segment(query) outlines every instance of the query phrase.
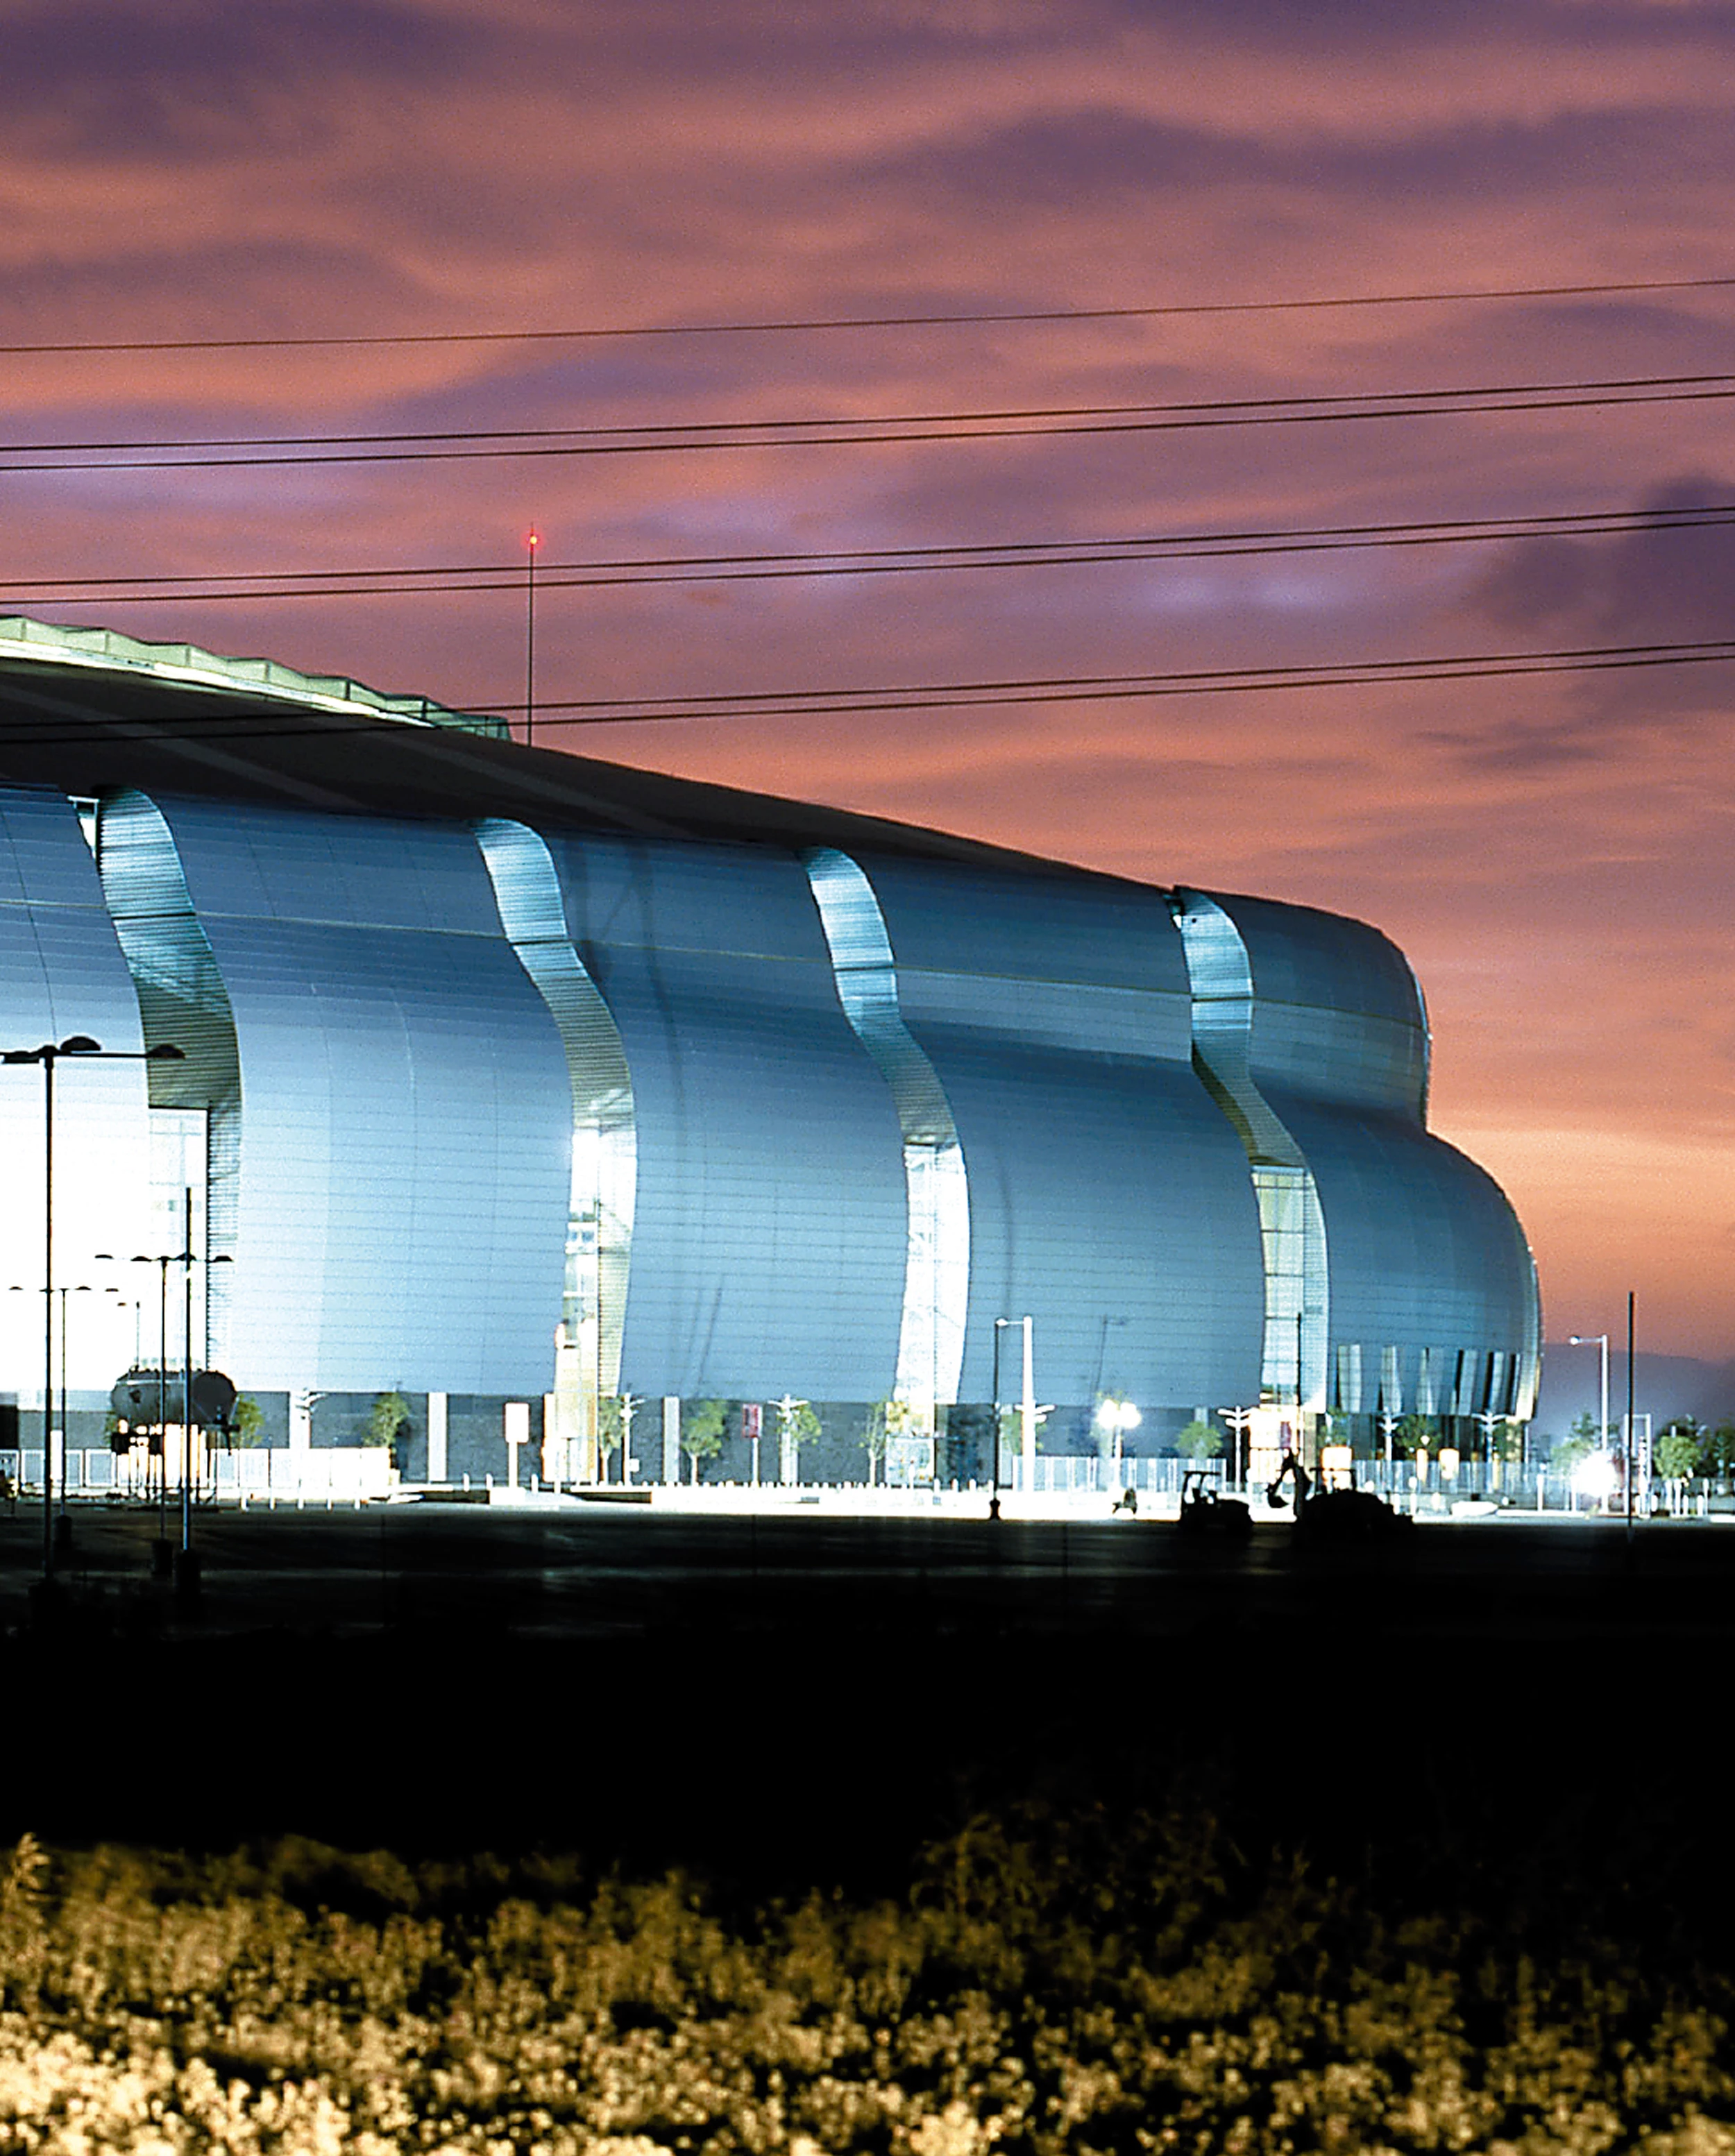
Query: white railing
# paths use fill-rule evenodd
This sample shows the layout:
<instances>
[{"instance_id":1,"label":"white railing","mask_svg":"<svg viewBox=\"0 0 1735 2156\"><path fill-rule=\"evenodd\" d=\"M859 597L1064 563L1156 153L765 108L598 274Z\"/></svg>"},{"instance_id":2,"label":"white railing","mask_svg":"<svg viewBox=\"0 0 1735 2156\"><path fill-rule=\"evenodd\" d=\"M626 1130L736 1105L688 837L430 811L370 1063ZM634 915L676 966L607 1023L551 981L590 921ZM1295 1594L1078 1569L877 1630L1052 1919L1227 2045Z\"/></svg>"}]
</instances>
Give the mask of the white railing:
<instances>
[{"instance_id":1,"label":"white railing","mask_svg":"<svg viewBox=\"0 0 1735 2156\"><path fill-rule=\"evenodd\" d=\"M263 1448L213 1451L205 1462L199 1486L201 1496L228 1502L316 1504L383 1498L393 1486L388 1451L381 1446L309 1449ZM105 1447L70 1449L64 1456L68 1496L123 1495L145 1498L156 1496L156 1481L147 1471L151 1463L141 1447L121 1456ZM0 1471L18 1491L41 1491L44 1453L39 1447L0 1450ZM172 1474L171 1495L178 1486Z\"/></svg>"}]
</instances>

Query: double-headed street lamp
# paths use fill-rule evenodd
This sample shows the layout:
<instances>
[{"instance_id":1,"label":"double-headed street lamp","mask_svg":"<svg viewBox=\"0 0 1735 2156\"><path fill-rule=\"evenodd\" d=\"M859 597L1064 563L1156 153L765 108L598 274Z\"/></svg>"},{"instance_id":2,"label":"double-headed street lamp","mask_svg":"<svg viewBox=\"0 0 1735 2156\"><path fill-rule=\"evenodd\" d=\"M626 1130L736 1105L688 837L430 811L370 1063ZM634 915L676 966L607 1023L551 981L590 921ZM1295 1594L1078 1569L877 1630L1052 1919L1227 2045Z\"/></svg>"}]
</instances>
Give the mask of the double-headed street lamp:
<instances>
[{"instance_id":1,"label":"double-headed street lamp","mask_svg":"<svg viewBox=\"0 0 1735 2156\"><path fill-rule=\"evenodd\" d=\"M54 1271L53 1224L54 1070L61 1059L155 1061L184 1061L184 1050L172 1043L161 1043L144 1051L106 1051L95 1039L76 1034L57 1044L47 1042L33 1050L18 1049L0 1052L0 1062L11 1065L40 1065L44 1078L44 1365L43 1420L44 1459L44 1578L51 1578L54 1570L55 1543L52 1436L54 1364L53 1313Z\"/></svg>"},{"instance_id":2,"label":"double-headed street lamp","mask_svg":"<svg viewBox=\"0 0 1735 2156\"><path fill-rule=\"evenodd\" d=\"M1122 1458L1126 1435L1140 1426L1142 1420L1141 1412L1133 1402L1114 1395L1105 1396L1096 1410L1096 1423L1110 1443L1111 1460L1117 1466Z\"/></svg>"},{"instance_id":3,"label":"double-headed street lamp","mask_svg":"<svg viewBox=\"0 0 1735 2156\"><path fill-rule=\"evenodd\" d=\"M167 1311L167 1277L169 1266L177 1263L184 1267L183 1325L182 1414L180 1471L180 1553L177 1571L187 1592L193 1589L197 1568L192 1558L192 1465L194 1365L192 1276L197 1255L191 1245L191 1191L185 1197L186 1246L178 1251L136 1255L131 1262L156 1265L159 1270L159 1352L157 1377L157 1423L162 1447L159 1492L159 1561L166 1567L169 1562L166 1534L167 1455L167 1404L168 1387ZM233 1263L228 1255L207 1257L208 1281L209 1266Z\"/></svg>"},{"instance_id":4,"label":"double-headed street lamp","mask_svg":"<svg viewBox=\"0 0 1735 2156\"><path fill-rule=\"evenodd\" d=\"M61 1284L51 1292L59 1296L59 1390L63 1462L59 1504L56 1517L56 1537L64 1546L69 1532L65 1501L69 1476L64 1462L69 1448L70 1414L68 1376L69 1324L69 1296L72 1292L94 1292L86 1282L74 1285ZM10 1285L9 1292L32 1292L15 1282ZM112 1296L119 1292L112 1287L102 1291Z\"/></svg>"}]
</instances>

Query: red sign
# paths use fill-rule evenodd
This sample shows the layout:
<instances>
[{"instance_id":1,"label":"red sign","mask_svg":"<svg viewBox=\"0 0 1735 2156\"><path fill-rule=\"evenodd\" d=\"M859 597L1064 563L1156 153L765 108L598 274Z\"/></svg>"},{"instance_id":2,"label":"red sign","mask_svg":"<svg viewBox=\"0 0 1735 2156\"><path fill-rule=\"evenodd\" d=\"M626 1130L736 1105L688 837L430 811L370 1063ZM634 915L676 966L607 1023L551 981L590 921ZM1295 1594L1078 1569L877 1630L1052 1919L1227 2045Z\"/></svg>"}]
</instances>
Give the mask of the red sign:
<instances>
[{"instance_id":1,"label":"red sign","mask_svg":"<svg viewBox=\"0 0 1735 2156\"><path fill-rule=\"evenodd\" d=\"M742 1406L742 1435L747 1440L757 1440L761 1436L762 1424L762 1406L757 1403L747 1403Z\"/></svg>"}]
</instances>

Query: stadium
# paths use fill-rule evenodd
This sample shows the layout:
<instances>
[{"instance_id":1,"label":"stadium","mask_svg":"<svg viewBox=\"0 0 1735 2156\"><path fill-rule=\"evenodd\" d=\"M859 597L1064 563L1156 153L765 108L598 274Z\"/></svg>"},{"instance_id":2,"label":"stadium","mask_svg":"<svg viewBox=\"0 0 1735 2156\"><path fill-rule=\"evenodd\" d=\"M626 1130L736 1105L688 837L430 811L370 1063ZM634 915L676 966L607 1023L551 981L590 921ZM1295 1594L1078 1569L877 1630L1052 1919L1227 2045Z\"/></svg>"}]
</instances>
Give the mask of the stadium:
<instances>
[{"instance_id":1,"label":"stadium","mask_svg":"<svg viewBox=\"0 0 1735 2156\"><path fill-rule=\"evenodd\" d=\"M1237 1409L1269 1445L1322 1430L1367 1450L1383 1417L1430 1416L1446 1442L1532 1409L1540 1349L1536 1276L1520 1225L1495 1183L1425 1127L1430 1037L1420 991L1402 954L1373 927L1317 910L1218 892L1152 887L916 828L520 746L504 721L257 661L9 618L0 631L0 1177L6 1229L0 1393L24 1425L44 1412L45 1284L69 1444L97 1444L119 1371L216 1368L257 1404L268 1445L346 1444L382 1394L405 1403L405 1472L434 1480L506 1472L526 1439L555 1476L595 1476L598 1435L628 1423L622 1472L670 1480L685 1407L724 1403L728 1438L710 1472L745 1472L742 1406L808 1405L820 1431L767 1473L868 1472L860 1432L880 1429L903 1479L972 1481L986 1472L995 1402L1023 1400L1049 1454L1171 1450L1187 1424ZM77 1036L101 1046L44 1065L38 1050Z\"/></svg>"}]
</instances>

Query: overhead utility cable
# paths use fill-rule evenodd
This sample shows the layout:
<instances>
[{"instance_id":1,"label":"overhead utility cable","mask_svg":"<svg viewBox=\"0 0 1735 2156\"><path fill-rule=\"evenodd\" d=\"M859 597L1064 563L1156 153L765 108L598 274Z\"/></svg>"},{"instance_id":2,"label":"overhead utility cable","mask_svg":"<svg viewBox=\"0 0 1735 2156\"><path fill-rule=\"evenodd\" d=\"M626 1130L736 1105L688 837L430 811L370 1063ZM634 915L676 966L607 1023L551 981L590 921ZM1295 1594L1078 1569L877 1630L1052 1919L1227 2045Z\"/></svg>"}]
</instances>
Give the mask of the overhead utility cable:
<instances>
[{"instance_id":1,"label":"overhead utility cable","mask_svg":"<svg viewBox=\"0 0 1735 2156\"><path fill-rule=\"evenodd\" d=\"M927 413L879 416L649 424L593 428L449 431L10 445L0 448L0 473L244 468L631 454L1173 431L1209 428L1311 424L1522 411L1725 400L1735 396L1735 374L1718 373L1283 398Z\"/></svg>"},{"instance_id":2,"label":"overhead utility cable","mask_svg":"<svg viewBox=\"0 0 1735 2156\"><path fill-rule=\"evenodd\" d=\"M1224 301L1177 302L1102 307L983 310L634 325L629 324L494 331L137 340L82 340L0 344L0 356L68 356L83 354L262 351L592 341L622 338L670 338L778 333L1138 320L1720 290L1735 286L1735 276L1599 281Z\"/></svg>"},{"instance_id":3,"label":"overhead utility cable","mask_svg":"<svg viewBox=\"0 0 1735 2156\"><path fill-rule=\"evenodd\" d=\"M1621 670L1633 667L1712 663L1735 659L1735 639L1578 648L1537 652L1481 652L1377 660L1086 676L1028 677L959 683L902 685L752 694L716 692L646 698L572 700L539 706L541 711L568 711L567 724L600 724L654 718L827 716L947 708L965 710L1014 704L1116 701L1196 694L1255 693L1276 689L1327 686L1370 686L1415 680L1496 677L1520 674Z\"/></svg>"},{"instance_id":4,"label":"overhead utility cable","mask_svg":"<svg viewBox=\"0 0 1735 2156\"><path fill-rule=\"evenodd\" d=\"M1324 688L1373 688L1420 681L1468 680L1727 663L1735 659L1735 639L1531 651L1450 654L1367 660L1069 677L1056 676L760 692L707 692L641 698L539 701L534 707L539 728L726 720L760 721L988 710L1010 706L1102 703L1196 696L1248 695ZM286 723L284 706L262 704L256 713L193 704L139 717L71 726L59 715L38 721L0 721L0 749L82 745L118 732L147 747L153 735L179 728L192 743L306 739L325 735L388 735L395 723L384 718L330 721L325 713L311 711ZM500 706L497 716L516 717L522 703Z\"/></svg>"},{"instance_id":5,"label":"overhead utility cable","mask_svg":"<svg viewBox=\"0 0 1735 2156\"><path fill-rule=\"evenodd\" d=\"M589 588L1221 559L1304 552L1498 543L1526 539L1614 536L1717 526L1735 521L1735 502L1671 506L1666 510L1630 509L1338 526L1122 535L1073 540L962 542L940 546L641 557L549 563L538 568L538 588ZM522 567L495 562L160 577L130 576L0 580L6 603L63 605L120 601L204 603L304 598L366 598L475 593L521 588Z\"/></svg>"}]
</instances>

